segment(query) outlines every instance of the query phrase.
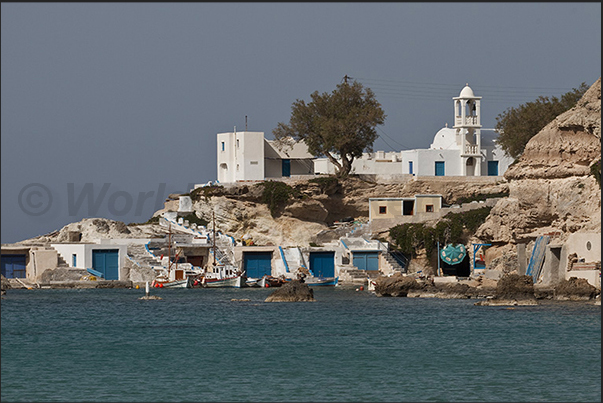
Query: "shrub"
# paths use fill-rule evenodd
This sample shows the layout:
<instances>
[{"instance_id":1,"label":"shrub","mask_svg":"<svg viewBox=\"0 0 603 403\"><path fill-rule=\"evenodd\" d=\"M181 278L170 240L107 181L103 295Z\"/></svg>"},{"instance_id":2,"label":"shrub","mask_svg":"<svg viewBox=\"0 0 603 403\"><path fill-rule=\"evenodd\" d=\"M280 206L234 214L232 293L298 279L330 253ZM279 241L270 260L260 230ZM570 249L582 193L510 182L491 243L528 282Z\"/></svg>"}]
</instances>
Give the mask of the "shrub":
<instances>
[{"instance_id":1,"label":"shrub","mask_svg":"<svg viewBox=\"0 0 603 403\"><path fill-rule=\"evenodd\" d=\"M261 200L263 203L267 204L273 217L277 216L279 210L288 202L290 198L298 194L298 191L297 191L285 183L278 181L265 181L258 184L257 186L263 186L263 190Z\"/></svg>"},{"instance_id":2,"label":"shrub","mask_svg":"<svg viewBox=\"0 0 603 403\"><path fill-rule=\"evenodd\" d=\"M425 248L427 254L431 255L438 241L442 246L451 243L466 243L468 239L485 221L491 210L491 207L483 207L481 208L459 213L449 213L445 216L433 227L428 226L424 224L401 224L394 227L390 228L389 233L395 248L400 251L405 255L415 257L418 249Z\"/></svg>"},{"instance_id":3,"label":"shrub","mask_svg":"<svg viewBox=\"0 0 603 403\"><path fill-rule=\"evenodd\" d=\"M213 196L218 196L224 194L224 187L221 185L213 185L207 186L199 187L190 192L190 196L192 201L199 201L203 198L206 202L208 200Z\"/></svg>"}]
</instances>

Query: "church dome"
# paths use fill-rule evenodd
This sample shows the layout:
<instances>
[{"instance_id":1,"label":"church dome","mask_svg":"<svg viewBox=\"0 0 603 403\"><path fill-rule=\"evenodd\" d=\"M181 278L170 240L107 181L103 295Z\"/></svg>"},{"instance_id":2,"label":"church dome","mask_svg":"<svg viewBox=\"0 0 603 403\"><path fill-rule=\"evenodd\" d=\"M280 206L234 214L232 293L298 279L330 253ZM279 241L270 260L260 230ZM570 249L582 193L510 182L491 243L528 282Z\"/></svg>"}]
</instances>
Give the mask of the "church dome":
<instances>
[{"instance_id":1,"label":"church dome","mask_svg":"<svg viewBox=\"0 0 603 403\"><path fill-rule=\"evenodd\" d=\"M466 83L466 86L464 87L460 93L459 98L475 98L475 96L473 91Z\"/></svg>"},{"instance_id":2,"label":"church dome","mask_svg":"<svg viewBox=\"0 0 603 403\"><path fill-rule=\"evenodd\" d=\"M433 143L431 144L430 149L460 149L456 142L456 130L452 128L446 126L438 131L434 137Z\"/></svg>"}]
</instances>

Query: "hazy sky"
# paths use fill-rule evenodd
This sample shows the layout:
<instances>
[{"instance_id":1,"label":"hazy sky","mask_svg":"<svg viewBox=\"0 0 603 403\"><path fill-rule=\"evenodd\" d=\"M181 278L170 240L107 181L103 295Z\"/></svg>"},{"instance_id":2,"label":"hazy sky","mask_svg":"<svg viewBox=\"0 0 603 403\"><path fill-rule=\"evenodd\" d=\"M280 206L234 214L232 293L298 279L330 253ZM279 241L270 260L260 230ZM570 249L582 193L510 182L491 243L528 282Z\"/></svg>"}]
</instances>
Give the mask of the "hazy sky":
<instances>
[{"instance_id":1,"label":"hazy sky","mask_svg":"<svg viewBox=\"0 0 603 403\"><path fill-rule=\"evenodd\" d=\"M146 221L170 193L188 192L193 184L216 180L216 133L244 129L246 116L249 131L263 131L269 139L278 122L289 122L292 103L297 99L309 100L312 91L329 92L347 75L373 89L387 116L385 125L379 127L375 151L428 148L436 132L453 120L453 100L467 82L482 100L482 125L492 129L500 112L543 96L558 96L586 82L590 87L601 75L601 3L566 3L16 3L1 3L1 243L13 242L48 233L85 217L105 217L130 223Z\"/></svg>"}]
</instances>

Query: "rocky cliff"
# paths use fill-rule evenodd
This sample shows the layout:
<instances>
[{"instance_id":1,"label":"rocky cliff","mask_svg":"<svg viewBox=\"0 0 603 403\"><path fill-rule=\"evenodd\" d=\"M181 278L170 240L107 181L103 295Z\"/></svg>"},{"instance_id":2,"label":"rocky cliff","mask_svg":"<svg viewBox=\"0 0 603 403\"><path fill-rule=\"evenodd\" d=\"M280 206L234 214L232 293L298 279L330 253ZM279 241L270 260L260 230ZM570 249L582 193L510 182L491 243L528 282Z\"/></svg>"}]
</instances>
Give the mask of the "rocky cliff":
<instances>
[{"instance_id":1,"label":"rocky cliff","mask_svg":"<svg viewBox=\"0 0 603 403\"><path fill-rule=\"evenodd\" d=\"M573 232L601 232L601 187L592 172L597 169L600 174L601 151L601 81L600 77L589 89L575 107L558 116L529 141L522 156L507 171L504 176L508 180L509 196L499 201L484 224L478 230L474 240L493 243L495 247L489 249L490 259L503 255L513 255L515 245L520 242L525 243L543 234L553 234L557 241L563 241Z\"/></svg>"}]
</instances>

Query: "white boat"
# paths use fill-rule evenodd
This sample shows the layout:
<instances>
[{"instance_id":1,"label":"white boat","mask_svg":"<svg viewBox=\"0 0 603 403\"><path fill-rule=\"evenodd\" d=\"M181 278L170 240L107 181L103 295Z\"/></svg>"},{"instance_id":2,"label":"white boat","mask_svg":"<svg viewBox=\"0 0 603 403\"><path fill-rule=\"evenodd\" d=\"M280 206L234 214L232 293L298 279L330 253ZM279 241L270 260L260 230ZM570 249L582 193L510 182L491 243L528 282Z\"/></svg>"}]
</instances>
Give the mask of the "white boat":
<instances>
[{"instance_id":1,"label":"white boat","mask_svg":"<svg viewBox=\"0 0 603 403\"><path fill-rule=\"evenodd\" d=\"M259 283L261 279L259 278L251 278L247 277L245 281L245 286L248 287L260 287L260 285Z\"/></svg>"},{"instance_id":2,"label":"white boat","mask_svg":"<svg viewBox=\"0 0 603 403\"><path fill-rule=\"evenodd\" d=\"M338 277L308 277L304 279L304 283L309 286L336 286L338 283Z\"/></svg>"},{"instance_id":3,"label":"white boat","mask_svg":"<svg viewBox=\"0 0 603 403\"><path fill-rule=\"evenodd\" d=\"M239 288L243 287L243 277L240 275L232 277L218 278L209 278L203 277L201 284L202 287L212 288L216 288L220 287L225 288Z\"/></svg>"}]
</instances>

